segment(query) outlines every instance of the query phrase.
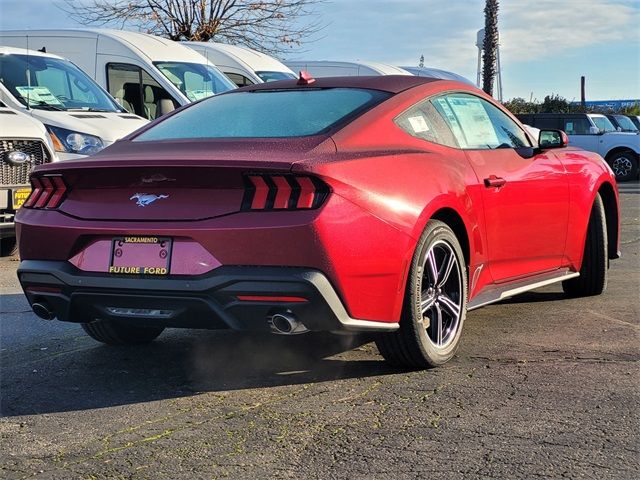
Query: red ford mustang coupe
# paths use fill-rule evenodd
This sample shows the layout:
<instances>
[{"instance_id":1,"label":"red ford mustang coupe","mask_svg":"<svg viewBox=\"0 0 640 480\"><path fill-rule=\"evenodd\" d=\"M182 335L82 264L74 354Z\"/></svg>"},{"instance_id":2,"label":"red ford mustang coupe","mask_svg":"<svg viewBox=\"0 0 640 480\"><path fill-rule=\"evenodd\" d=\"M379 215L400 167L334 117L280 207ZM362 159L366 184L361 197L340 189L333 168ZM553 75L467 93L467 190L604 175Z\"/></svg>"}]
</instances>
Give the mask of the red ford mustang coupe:
<instances>
[{"instance_id":1,"label":"red ford mustang coupe","mask_svg":"<svg viewBox=\"0 0 640 480\"><path fill-rule=\"evenodd\" d=\"M467 311L557 281L569 296L597 295L605 290L609 260L618 257L619 208L615 177L599 155L566 147L566 137L562 131L542 130L535 140L507 110L477 89L454 81L405 76L312 79L302 73L300 79L256 85L210 98L174 112L88 159L39 166L31 177L32 193L16 218L21 260L17 276L33 309L40 317L81 323L88 335L106 344L131 344L152 341L165 327L226 328L294 334L310 331L375 332L380 353L393 365L422 369L447 362L456 352Z\"/></svg>"}]
</instances>

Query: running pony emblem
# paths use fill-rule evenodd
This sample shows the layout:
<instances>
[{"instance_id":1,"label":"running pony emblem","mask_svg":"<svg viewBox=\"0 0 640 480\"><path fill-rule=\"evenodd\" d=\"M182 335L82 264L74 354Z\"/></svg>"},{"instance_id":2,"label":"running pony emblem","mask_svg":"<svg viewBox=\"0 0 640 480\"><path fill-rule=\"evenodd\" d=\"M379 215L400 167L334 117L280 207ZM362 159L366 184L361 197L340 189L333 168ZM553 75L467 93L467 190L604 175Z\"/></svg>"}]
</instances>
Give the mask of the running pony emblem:
<instances>
[{"instance_id":1,"label":"running pony emblem","mask_svg":"<svg viewBox=\"0 0 640 480\"><path fill-rule=\"evenodd\" d=\"M144 207L154 202L159 199L165 199L169 197L169 195L162 194L160 195L141 193L135 193L129 200L137 200L136 204L141 207Z\"/></svg>"}]
</instances>

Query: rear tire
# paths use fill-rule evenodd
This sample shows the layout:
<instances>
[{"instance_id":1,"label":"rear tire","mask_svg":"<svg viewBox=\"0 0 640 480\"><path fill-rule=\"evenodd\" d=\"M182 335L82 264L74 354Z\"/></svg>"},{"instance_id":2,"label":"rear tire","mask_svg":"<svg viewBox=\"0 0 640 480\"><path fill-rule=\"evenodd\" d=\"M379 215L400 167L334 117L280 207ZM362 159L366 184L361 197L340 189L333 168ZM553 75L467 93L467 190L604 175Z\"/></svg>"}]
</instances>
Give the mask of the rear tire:
<instances>
[{"instance_id":1,"label":"rear tire","mask_svg":"<svg viewBox=\"0 0 640 480\"><path fill-rule=\"evenodd\" d=\"M564 292L569 296L574 297L592 296L602 294L607 287L608 267L608 243L605 211L601 196L597 194L592 208L587 230L582 264L579 277L562 282Z\"/></svg>"},{"instance_id":2,"label":"rear tire","mask_svg":"<svg viewBox=\"0 0 640 480\"><path fill-rule=\"evenodd\" d=\"M15 237L8 237L0 239L0 257L12 256L16 254L18 250L17 242Z\"/></svg>"},{"instance_id":3,"label":"rear tire","mask_svg":"<svg viewBox=\"0 0 640 480\"><path fill-rule=\"evenodd\" d=\"M405 296L399 330L392 333L382 334L377 338L376 343L381 354L389 364L397 367L423 369L442 365L453 357L458 347L466 312L467 300L467 279L465 262L461 247L454 233L444 222L430 219L418 243L411 266Z\"/></svg>"},{"instance_id":4,"label":"rear tire","mask_svg":"<svg viewBox=\"0 0 640 480\"><path fill-rule=\"evenodd\" d=\"M98 341L110 345L131 345L149 343L158 337L163 331L165 327L138 327L112 321L104 320L96 320L90 323L83 323L82 327L89 336Z\"/></svg>"}]
</instances>

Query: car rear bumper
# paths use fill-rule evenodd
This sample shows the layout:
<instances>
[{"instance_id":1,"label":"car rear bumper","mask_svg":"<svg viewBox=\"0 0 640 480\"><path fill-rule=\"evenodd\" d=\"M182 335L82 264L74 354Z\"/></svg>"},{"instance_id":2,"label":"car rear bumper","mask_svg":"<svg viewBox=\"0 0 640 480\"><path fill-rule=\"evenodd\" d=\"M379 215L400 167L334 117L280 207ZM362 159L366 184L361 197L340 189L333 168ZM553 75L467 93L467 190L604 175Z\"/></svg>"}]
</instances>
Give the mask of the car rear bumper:
<instances>
[{"instance_id":1,"label":"car rear bumper","mask_svg":"<svg viewBox=\"0 0 640 480\"><path fill-rule=\"evenodd\" d=\"M58 320L84 323L97 318L133 322L140 325L193 328L270 331L269 318L278 313L293 316L310 331L391 331L399 328L397 323L351 319L335 290L325 275L317 270L291 267L223 266L206 275L156 278L125 276L83 272L67 262L55 261L23 260L18 268L18 277L30 304L44 305Z\"/></svg>"}]
</instances>

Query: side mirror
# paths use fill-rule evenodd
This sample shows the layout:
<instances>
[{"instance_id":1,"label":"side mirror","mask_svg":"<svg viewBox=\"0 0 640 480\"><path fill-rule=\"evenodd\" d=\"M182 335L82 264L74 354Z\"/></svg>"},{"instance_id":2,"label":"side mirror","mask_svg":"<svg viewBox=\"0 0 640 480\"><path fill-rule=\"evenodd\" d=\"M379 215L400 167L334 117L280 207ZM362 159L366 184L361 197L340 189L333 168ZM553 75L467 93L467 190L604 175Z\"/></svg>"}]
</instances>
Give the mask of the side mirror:
<instances>
[{"instance_id":1,"label":"side mirror","mask_svg":"<svg viewBox=\"0 0 640 480\"><path fill-rule=\"evenodd\" d=\"M564 131L560 130L541 130L539 136L538 141L540 149L544 149L561 148L566 147L569 143L568 137Z\"/></svg>"},{"instance_id":2,"label":"side mirror","mask_svg":"<svg viewBox=\"0 0 640 480\"><path fill-rule=\"evenodd\" d=\"M624 130L620 127L618 127L617 126L616 131L621 132Z\"/></svg>"},{"instance_id":3,"label":"side mirror","mask_svg":"<svg viewBox=\"0 0 640 480\"><path fill-rule=\"evenodd\" d=\"M599 128L595 126L591 126L589 129L589 134L592 135L599 135L601 132Z\"/></svg>"}]
</instances>

